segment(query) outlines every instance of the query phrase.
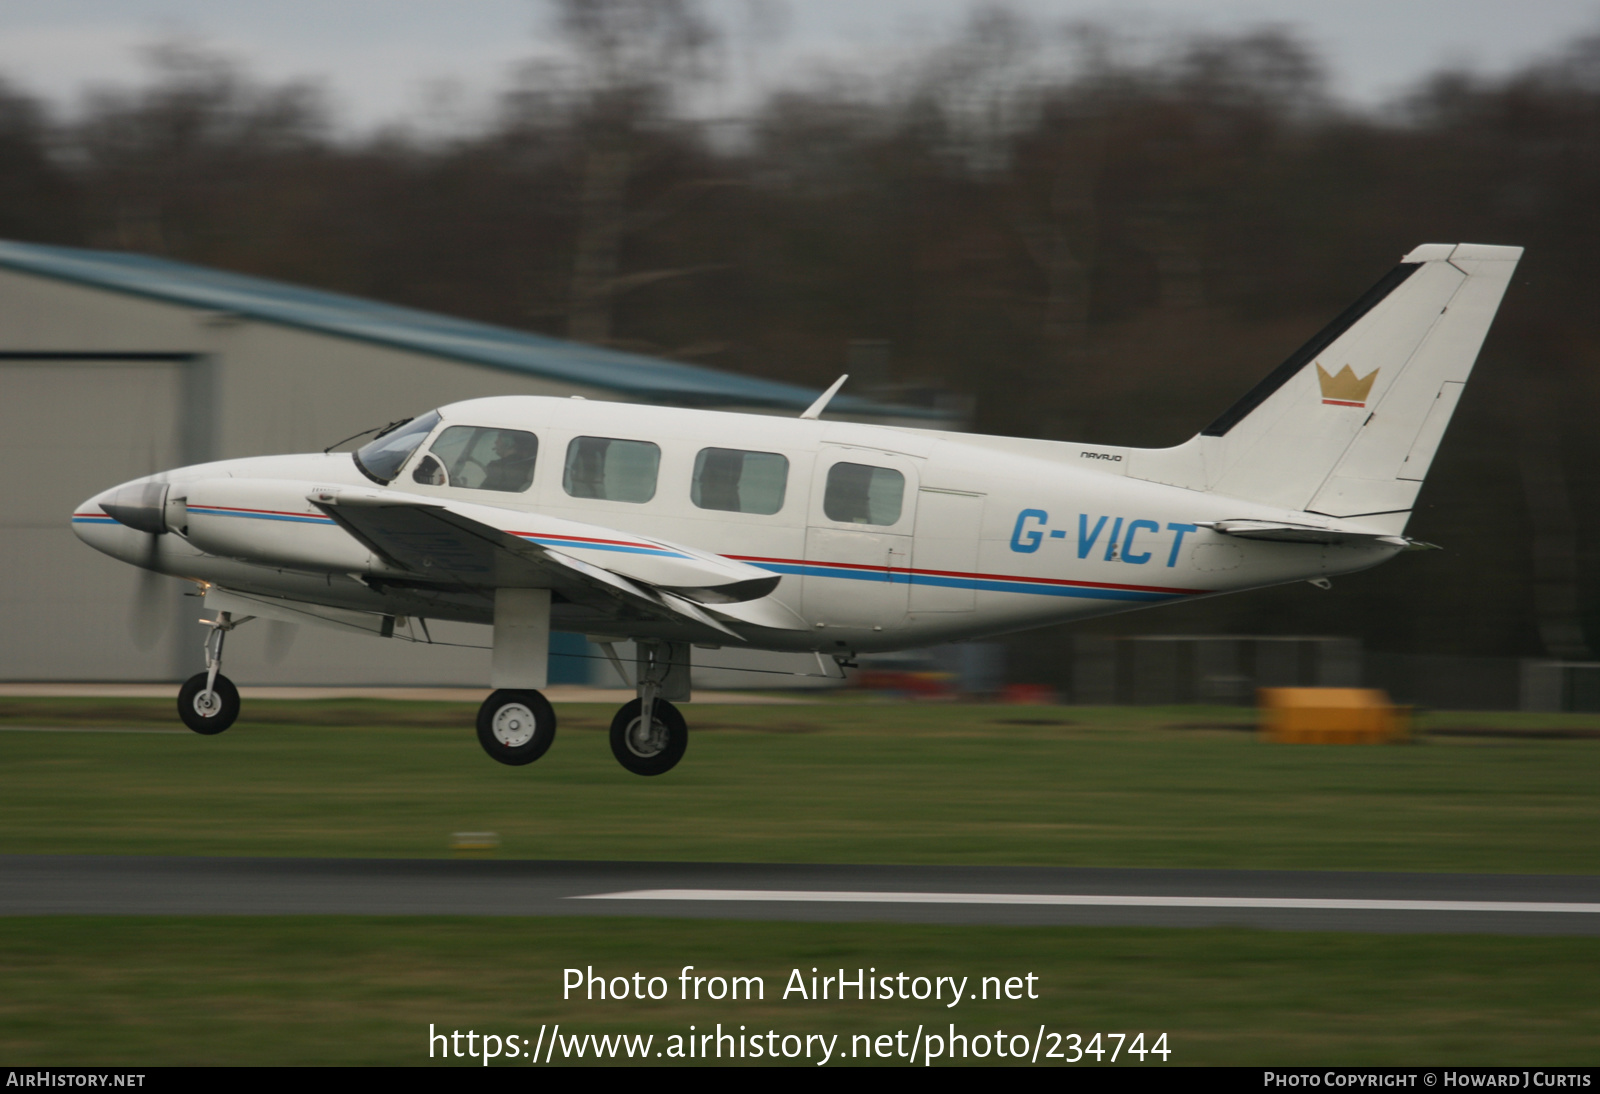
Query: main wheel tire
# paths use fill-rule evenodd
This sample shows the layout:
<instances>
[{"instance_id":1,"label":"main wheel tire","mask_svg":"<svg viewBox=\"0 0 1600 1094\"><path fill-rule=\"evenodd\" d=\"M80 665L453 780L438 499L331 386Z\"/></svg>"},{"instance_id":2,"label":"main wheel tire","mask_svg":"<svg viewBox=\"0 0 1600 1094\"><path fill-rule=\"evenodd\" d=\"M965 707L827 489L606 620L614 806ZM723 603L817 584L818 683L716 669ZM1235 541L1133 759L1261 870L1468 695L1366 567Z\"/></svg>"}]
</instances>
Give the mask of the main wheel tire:
<instances>
[{"instance_id":1,"label":"main wheel tire","mask_svg":"<svg viewBox=\"0 0 1600 1094\"><path fill-rule=\"evenodd\" d=\"M237 689L229 679L219 673L211 690L206 690L207 672L201 672L188 679L180 690L177 709L184 724L196 733L210 735L221 733L232 725L238 716L241 704Z\"/></svg>"},{"instance_id":2,"label":"main wheel tire","mask_svg":"<svg viewBox=\"0 0 1600 1094\"><path fill-rule=\"evenodd\" d=\"M481 707L477 719L477 732L480 743L489 756L500 763L513 766L526 765L539 759L553 743L556 731L556 717L552 707L541 693L531 690L509 690L501 689L491 694Z\"/></svg>"},{"instance_id":3,"label":"main wheel tire","mask_svg":"<svg viewBox=\"0 0 1600 1094\"><path fill-rule=\"evenodd\" d=\"M636 699L622 706L611 724L610 739L613 755L629 771L642 776L659 775L672 769L682 758L686 751L688 728L684 718L674 705L658 698L653 705L651 729L647 733L641 723L641 701Z\"/></svg>"}]
</instances>

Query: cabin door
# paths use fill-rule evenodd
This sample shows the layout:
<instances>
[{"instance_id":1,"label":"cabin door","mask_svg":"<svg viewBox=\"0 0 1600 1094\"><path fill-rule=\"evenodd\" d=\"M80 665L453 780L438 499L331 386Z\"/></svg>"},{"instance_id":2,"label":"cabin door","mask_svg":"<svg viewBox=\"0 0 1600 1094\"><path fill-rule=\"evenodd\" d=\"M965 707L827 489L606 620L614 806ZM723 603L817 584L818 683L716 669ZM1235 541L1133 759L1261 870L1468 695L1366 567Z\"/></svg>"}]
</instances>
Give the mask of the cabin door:
<instances>
[{"instance_id":1,"label":"cabin door","mask_svg":"<svg viewBox=\"0 0 1600 1094\"><path fill-rule=\"evenodd\" d=\"M804 614L811 622L851 632L873 634L897 628L905 622L909 597L909 568L918 489L916 461L898 455L871 450L825 446L815 464L805 549L806 568L802 597Z\"/></svg>"}]
</instances>

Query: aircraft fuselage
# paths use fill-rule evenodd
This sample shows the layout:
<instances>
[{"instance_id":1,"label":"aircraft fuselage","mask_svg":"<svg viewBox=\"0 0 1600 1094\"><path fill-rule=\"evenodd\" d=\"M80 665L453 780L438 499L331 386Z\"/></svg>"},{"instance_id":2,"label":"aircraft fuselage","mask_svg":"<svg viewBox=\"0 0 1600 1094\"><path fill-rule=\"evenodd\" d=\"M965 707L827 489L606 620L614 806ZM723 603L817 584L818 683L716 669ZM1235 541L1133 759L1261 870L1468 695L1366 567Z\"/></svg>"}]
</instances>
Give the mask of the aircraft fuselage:
<instances>
[{"instance_id":1,"label":"aircraft fuselage","mask_svg":"<svg viewBox=\"0 0 1600 1094\"><path fill-rule=\"evenodd\" d=\"M1208 527L1220 520L1329 523L1325 518L1126 477L1122 449L1022 441L845 423L540 397L503 397L453 404L386 486L370 481L348 453L245 458L178 469L156 477L169 488L162 512L170 532L155 539L106 515L104 505L128 483L79 505L73 519L79 537L109 555L208 585L365 612L493 623L493 588L401 571L311 502L318 493L354 490L455 506L503 530L599 566L670 564L673 547L684 546L782 577L771 595L802 624L781 629L733 622L744 644L766 649L869 652L918 647L1092 617L1207 595L1350 573L1375 565L1403 549L1398 543L1315 544L1240 539ZM520 492L416 481L429 450L448 429L460 426L523 431L538 439L530 483ZM648 498L640 487L626 500L590 496L573 478L582 445L594 439L652 445L659 451ZM707 507L708 453L743 453L786 465L751 512ZM553 628L628 637L699 641L717 638L688 620L609 620L591 607L557 600L550 616ZM856 479L893 486L877 511L842 511L829 493L843 463Z\"/></svg>"}]
</instances>

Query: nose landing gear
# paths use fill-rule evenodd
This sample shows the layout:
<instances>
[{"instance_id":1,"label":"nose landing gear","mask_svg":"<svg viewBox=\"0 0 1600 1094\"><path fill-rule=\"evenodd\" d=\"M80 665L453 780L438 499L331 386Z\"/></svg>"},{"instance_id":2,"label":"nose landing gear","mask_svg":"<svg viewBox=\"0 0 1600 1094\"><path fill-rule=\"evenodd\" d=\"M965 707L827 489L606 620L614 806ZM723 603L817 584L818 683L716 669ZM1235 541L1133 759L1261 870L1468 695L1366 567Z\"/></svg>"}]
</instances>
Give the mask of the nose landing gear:
<instances>
[{"instance_id":1,"label":"nose landing gear","mask_svg":"<svg viewBox=\"0 0 1600 1094\"><path fill-rule=\"evenodd\" d=\"M211 735L221 733L232 725L238 716L241 704L237 689L231 681L220 673L224 638L227 632L252 617L234 621L228 612L220 612L216 621L204 621L211 629L205 640L206 670L191 677L181 688L178 697L178 712L185 725L196 733Z\"/></svg>"}]
</instances>

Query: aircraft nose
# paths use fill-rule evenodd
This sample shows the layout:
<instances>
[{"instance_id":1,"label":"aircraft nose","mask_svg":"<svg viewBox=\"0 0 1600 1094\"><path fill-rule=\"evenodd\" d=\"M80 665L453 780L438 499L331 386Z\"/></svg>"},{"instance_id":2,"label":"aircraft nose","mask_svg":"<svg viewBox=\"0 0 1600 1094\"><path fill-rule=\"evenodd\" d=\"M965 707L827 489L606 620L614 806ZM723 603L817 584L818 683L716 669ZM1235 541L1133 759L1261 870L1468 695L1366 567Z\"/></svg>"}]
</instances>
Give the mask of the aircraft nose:
<instances>
[{"instance_id":1,"label":"aircraft nose","mask_svg":"<svg viewBox=\"0 0 1600 1094\"><path fill-rule=\"evenodd\" d=\"M82 502L73 510L71 527L79 540L98 550L122 559L133 543L149 544L169 530L165 509L168 504L168 484L146 479L132 481L102 492ZM129 528L145 534L130 537Z\"/></svg>"},{"instance_id":2,"label":"aircraft nose","mask_svg":"<svg viewBox=\"0 0 1600 1094\"><path fill-rule=\"evenodd\" d=\"M117 523L103 511L102 502L108 498L110 492L104 492L83 501L74 508L71 520L72 529L79 539L94 546L96 528Z\"/></svg>"},{"instance_id":3,"label":"aircraft nose","mask_svg":"<svg viewBox=\"0 0 1600 1094\"><path fill-rule=\"evenodd\" d=\"M104 510L104 505L116 491L114 490L104 491L81 502L74 508L71 518L72 530L79 540L99 551L115 555L124 530L123 526Z\"/></svg>"}]
</instances>

